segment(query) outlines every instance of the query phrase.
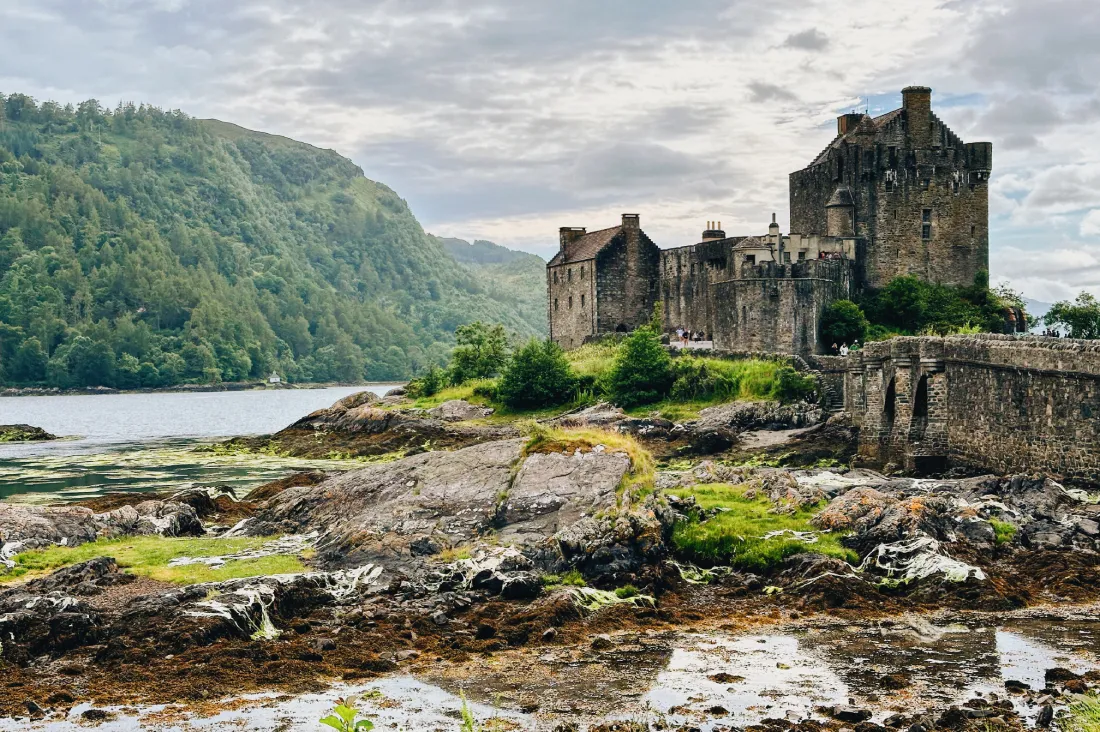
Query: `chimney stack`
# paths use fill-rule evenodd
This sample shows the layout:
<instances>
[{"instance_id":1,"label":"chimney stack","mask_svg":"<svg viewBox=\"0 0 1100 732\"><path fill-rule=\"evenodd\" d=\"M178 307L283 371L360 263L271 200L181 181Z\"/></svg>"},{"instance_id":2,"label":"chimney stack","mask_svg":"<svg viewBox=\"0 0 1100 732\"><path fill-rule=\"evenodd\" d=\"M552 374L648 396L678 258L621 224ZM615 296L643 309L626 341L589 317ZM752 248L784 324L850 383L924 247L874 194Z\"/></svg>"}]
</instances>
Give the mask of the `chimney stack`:
<instances>
[{"instance_id":1,"label":"chimney stack","mask_svg":"<svg viewBox=\"0 0 1100 732\"><path fill-rule=\"evenodd\" d=\"M902 89L903 108L907 122L909 133L913 141L914 147L925 148L931 146L931 88L922 86L910 86Z\"/></svg>"},{"instance_id":2,"label":"chimney stack","mask_svg":"<svg viewBox=\"0 0 1100 732\"><path fill-rule=\"evenodd\" d=\"M586 231L585 227L561 227L559 230L559 236L560 252L564 255L566 254L567 246L574 241L584 235Z\"/></svg>"},{"instance_id":3,"label":"chimney stack","mask_svg":"<svg viewBox=\"0 0 1100 732\"><path fill-rule=\"evenodd\" d=\"M622 229L640 229L640 215L625 213L622 216Z\"/></svg>"},{"instance_id":4,"label":"chimney stack","mask_svg":"<svg viewBox=\"0 0 1100 732\"><path fill-rule=\"evenodd\" d=\"M844 135L850 130L854 129L861 122L864 114L853 112L838 116L837 120L838 130L838 135Z\"/></svg>"}]
</instances>

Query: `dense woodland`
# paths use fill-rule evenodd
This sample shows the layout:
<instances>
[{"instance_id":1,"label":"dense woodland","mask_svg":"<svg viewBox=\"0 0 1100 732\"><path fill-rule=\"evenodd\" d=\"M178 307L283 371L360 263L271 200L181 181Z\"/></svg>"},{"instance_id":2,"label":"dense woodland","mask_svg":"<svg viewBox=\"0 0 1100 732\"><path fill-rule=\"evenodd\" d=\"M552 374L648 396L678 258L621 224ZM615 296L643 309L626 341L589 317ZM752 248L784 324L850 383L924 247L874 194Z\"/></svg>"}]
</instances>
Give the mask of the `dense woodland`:
<instances>
[{"instance_id":1,"label":"dense woodland","mask_svg":"<svg viewBox=\"0 0 1100 732\"><path fill-rule=\"evenodd\" d=\"M446 361L457 326L477 319L501 323L518 337L544 334L543 261L482 242L444 241L425 234L401 197L334 152L220 122L193 119L180 112L127 104L108 111L92 99L73 108L14 94L0 97L0 384L138 387L258 379L275 370L290 381L349 381L405 378Z\"/></svg>"}]
</instances>

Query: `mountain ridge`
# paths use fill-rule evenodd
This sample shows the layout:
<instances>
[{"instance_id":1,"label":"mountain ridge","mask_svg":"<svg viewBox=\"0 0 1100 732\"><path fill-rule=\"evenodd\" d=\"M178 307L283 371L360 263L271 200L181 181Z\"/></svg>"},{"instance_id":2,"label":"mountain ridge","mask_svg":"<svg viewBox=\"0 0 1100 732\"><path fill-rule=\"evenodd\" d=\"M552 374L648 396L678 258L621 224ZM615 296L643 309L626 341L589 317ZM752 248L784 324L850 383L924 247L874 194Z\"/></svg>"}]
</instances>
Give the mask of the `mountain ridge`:
<instances>
[{"instance_id":1,"label":"mountain ridge","mask_svg":"<svg viewBox=\"0 0 1100 732\"><path fill-rule=\"evenodd\" d=\"M148 386L256 379L276 370L292 381L404 379L446 359L456 326L474 319L502 322L520 338L545 333L542 290L500 285L506 275L528 280L544 271L540 262L522 257L511 275L474 262L459 263L439 240L424 231L403 199L385 184L366 178L359 166L336 152L218 120L201 120L143 105L122 105L108 111L93 101L64 107L17 94L0 98L0 383L60 386Z\"/></svg>"}]
</instances>

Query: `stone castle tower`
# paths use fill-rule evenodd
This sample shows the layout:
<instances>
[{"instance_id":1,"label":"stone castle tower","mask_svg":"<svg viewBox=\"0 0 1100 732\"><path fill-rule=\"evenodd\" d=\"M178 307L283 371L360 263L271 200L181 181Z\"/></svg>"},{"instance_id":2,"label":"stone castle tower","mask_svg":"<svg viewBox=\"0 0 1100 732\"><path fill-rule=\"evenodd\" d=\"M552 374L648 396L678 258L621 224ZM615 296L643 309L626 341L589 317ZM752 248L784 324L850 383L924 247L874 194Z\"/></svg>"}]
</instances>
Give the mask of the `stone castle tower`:
<instances>
[{"instance_id":1,"label":"stone castle tower","mask_svg":"<svg viewBox=\"0 0 1100 732\"><path fill-rule=\"evenodd\" d=\"M881 287L896 276L911 275L942 284L971 285L978 271L988 271L988 185L992 164L992 144L985 142L965 143L931 111L931 89L912 85L902 90L903 107L875 118L858 112L839 116L837 137L808 167L789 175L791 230L798 233L861 237L863 249L858 256L862 286Z\"/></svg>"}]
</instances>

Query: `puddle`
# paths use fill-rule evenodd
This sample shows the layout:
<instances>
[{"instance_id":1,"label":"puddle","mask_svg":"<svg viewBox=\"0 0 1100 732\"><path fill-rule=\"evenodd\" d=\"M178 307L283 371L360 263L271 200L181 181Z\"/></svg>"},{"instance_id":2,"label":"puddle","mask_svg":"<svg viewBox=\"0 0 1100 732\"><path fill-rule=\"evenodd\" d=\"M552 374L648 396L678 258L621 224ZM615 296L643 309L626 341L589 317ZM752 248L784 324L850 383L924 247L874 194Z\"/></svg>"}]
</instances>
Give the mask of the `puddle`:
<instances>
[{"instance_id":1,"label":"puddle","mask_svg":"<svg viewBox=\"0 0 1100 732\"><path fill-rule=\"evenodd\" d=\"M753 724L765 718L801 719L817 715L815 707L851 703L872 711L877 722L895 713L911 713L964 701L976 695L1006 697L1004 682L1011 679L1041 690L1046 669L1062 667L1079 673L1100 667L1100 621L1019 616L994 623L992 618L970 618L964 623L948 623L907 616L875 623L827 624L763 634L742 634L655 632L614 636L612 649L598 653L587 646L556 646L503 652L457 665L439 662L417 677L395 676L356 686L338 685L326 693L295 697L253 696L222 703L204 716L193 716L177 708L129 709L98 728L104 730L161 729L165 730L312 729L338 697L377 689L381 696L367 699L360 705L379 730L454 731L459 725L460 690L465 692L479 721L496 716L508 721L498 729L549 730L564 720L586 725L609 720L646 720L674 726L689 725L704 732ZM0 732L28 729L57 731L81 729L78 706L68 718L28 724L20 720L0 720ZM1009 697L1026 719L1039 711L1017 696Z\"/></svg>"},{"instance_id":2,"label":"puddle","mask_svg":"<svg viewBox=\"0 0 1100 732\"><path fill-rule=\"evenodd\" d=\"M374 722L376 730L406 730L410 732L455 732L460 722L461 697L407 676L395 676L362 685L336 685L326 694L313 694L296 697L265 695L251 695L222 704L224 710L204 716L193 716L176 707L148 707L136 713L131 709L98 707L115 715L94 728L103 732L131 732L137 729L156 730L160 732L191 732L251 729L262 730L322 730L318 720L331 713L336 699L349 695L367 695L360 704L361 713ZM52 732L74 732L88 730L88 723L80 715L91 707L85 704L74 707L67 719L30 722L23 720L0 719L0 731L45 730ZM470 701L469 707L480 723L495 716L503 721L499 729L532 730L529 716Z\"/></svg>"}]
</instances>

